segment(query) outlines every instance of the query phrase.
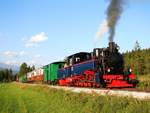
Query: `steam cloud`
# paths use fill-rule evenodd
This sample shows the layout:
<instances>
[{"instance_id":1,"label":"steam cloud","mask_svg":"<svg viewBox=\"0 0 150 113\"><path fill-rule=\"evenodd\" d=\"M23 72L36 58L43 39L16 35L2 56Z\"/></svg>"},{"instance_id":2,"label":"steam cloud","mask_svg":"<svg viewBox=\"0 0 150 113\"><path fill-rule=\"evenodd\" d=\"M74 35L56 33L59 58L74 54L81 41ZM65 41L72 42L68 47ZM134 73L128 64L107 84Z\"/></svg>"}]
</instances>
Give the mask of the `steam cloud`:
<instances>
[{"instance_id":1,"label":"steam cloud","mask_svg":"<svg viewBox=\"0 0 150 113\"><path fill-rule=\"evenodd\" d=\"M107 20L104 20L102 24L101 23L97 33L96 34L96 38L95 39L96 41L101 37L105 34L104 33L108 31L109 30L108 25L108 24Z\"/></svg>"},{"instance_id":2,"label":"steam cloud","mask_svg":"<svg viewBox=\"0 0 150 113\"><path fill-rule=\"evenodd\" d=\"M100 38L107 32L109 31L109 42L113 42L113 40L115 33L115 28L118 21L123 11L123 8L124 0L109 0L110 2L110 3L106 11L107 17L100 26L96 34L95 42Z\"/></svg>"},{"instance_id":3,"label":"steam cloud","mask_svg":"<svg viewBox=\"0 0 150 113\"><path fill-rule=\"evenodd\" d=\"M106 14L107 12L107 18L109 30L110 36L109 37L109 41L112 42L115 34L115 28L118 21L123 11L123 0L110 0L110 4L109 5Z\"/></svg>"}]
</instances>

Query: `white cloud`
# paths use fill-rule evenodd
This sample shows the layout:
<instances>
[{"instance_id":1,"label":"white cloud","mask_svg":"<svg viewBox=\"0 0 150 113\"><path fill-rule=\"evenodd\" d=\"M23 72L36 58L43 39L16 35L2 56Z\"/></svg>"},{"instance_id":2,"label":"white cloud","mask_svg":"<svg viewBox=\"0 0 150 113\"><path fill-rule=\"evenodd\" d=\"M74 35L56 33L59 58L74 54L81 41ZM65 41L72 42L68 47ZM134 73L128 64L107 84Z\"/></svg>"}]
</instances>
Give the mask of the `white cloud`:
<instances>
[{"instance_id":1,"label":"white cloud","mask_svg":"<svg viewBox=\"0 0 150 113\"><path fill-rule=\"evenodd\" d=\"M20 63L15 60L10 60L3 62L8 65L20 65Z\"/></svg>"},{"instance_id":2,"label":"white cloud","mask_svg":"<svg viewBox=\"0 0 150 113\"><path fill-rule=\"evenodd\" d=\"M20 54L18 55L23 56L28 54L24 51L22 51L18 53Z\"/></svg>"},{"instance_id":3,"label":"white cloud","mask_svg":"<svg viewBox=\"0 0 150 113\"><path fill-rule=\"evenodd\" d=\"M18 53L13 51L7 51L2 54L6 57L17 57L18 55Z\"/></svg>"},{"instance_id":4,"label":"white cloud","mask_svg":"<svg viewBox=\"0 0 150 113\"><path fill-rule=\"evenodd\" d=\"M24 45L27 47L36 47L38 45L36 43L32 43L28 42Z\"/></svg>"},{"instance_id":5,"label":"white cloud","mask_svg":"<svg viewBox=\"0 0 150 113\"><path fill-rule=\"evenodd\" d=\"M49 38L44 34L46 33L42 32L36 35L31 37L29 41L29 42L33 43L37 43L47 40Z\"/></svg>"},{"instance_id":6,"label":"white cloud","mask_svg":"<svg viewBox=\"0 0 150 113\"><path fill-rule=\"evenodd\" d=\"M16 52L14 51L6 51L2 53L3 56L11 58L21 56L23 56L27 54L25 51Z\"/></svg>"},{"instance_id":7,"label":"white cloud","mask_svg":"<svg viewBox=\"0 0 150 113\"><path fill-rule=\"evenodd\" d=\"M25 44L26 47L33 47L37 46L37 44L47 40L48 38L44 32L42 32L33 36L31 36L31 37Z\"/></svg>"},{"instance_id":8,"label":"white cloud","mask_svg":"<svg viewBox=\"0 0 150 113\"><path fill-rule=\"evenodd\" d=\"M43 63L43 60L42 55L38 54L29 53L24 51L3 51L5 52L1 52L0 55L0 62L3 62L4 64L11 65L16 65L18 66L24 62L25 62L30 65L41 66L39 65Z\"/></svg>"},{"instance_id":9,"label":"white cloud","mask_svg":"<svg viewBox=\"0 0 150 113\"><path fill-rule=\"evenodd\" d=\"M37 58L40 58L41 56L42 55L38 54L33 57Z\"/></svg>"}]
</instances>

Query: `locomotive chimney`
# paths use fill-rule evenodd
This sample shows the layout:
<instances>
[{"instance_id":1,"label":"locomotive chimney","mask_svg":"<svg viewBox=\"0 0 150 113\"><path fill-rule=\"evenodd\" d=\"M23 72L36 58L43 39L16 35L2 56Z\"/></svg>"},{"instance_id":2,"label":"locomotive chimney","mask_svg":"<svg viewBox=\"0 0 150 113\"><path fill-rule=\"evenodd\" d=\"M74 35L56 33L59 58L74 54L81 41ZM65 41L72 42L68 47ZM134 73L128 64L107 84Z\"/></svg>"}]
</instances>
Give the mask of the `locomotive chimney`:
<instances>
[{"instance_id":1,"label":"locomotive chimney","mask_svg":"<svg viewBox=\"0 0 150 113\"><path fill-rule=\"evenodd\" d=\"M109 51L111 52L115 52L116 48L116 46L115 42L109 42Z\"/></svg>"}]
</instances>

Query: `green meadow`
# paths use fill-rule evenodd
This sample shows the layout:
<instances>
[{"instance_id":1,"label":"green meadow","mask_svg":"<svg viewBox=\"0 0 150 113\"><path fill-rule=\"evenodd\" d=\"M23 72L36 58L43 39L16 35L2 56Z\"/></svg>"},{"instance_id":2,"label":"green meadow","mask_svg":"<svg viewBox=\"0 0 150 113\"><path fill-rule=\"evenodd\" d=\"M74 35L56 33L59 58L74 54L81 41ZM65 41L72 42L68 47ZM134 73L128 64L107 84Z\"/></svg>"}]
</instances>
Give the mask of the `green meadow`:
<instances>
[{"instance_id":1,"label":"green meadow","mask_svg":"<svg viewBox=\"0 0 150 113\"><path fill-rule=\"evenodd\" d=\"M18 83L14 82L15 83L1 83L0 86L0 113L150 113L150 100L139 100L125 97L121 97L99 96L95 94L90 94L80 93L78 94L67 91L52 89L44 85L30 85Z\"/></svg>"},{"instance_id":2,"label":"green meadow","mask_svg":"<svg viewBox=\"0 0 150 113\"><path fill-rule=\"evenodd\" d=\"M139 83L136 88L144 91L150 91L150 75L141 75L137 78L139 79Z\"/></svg>"}]
</instances>

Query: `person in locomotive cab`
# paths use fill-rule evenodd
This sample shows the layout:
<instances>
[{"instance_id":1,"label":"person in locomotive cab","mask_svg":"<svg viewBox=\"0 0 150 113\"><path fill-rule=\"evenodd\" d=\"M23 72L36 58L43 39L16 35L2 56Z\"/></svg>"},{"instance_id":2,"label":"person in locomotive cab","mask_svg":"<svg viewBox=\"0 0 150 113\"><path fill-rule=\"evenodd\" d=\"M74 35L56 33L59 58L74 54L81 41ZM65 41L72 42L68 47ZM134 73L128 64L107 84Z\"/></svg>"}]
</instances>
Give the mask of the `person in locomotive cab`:
<instances>
[{"instance_id":1,"label":"person in locomotive cab","mask_svg":"<svg viewBox=\"0 0 150 113\"><path fill-rule=\"evenodd\" d=\"M128 81L129 81L129 76L132 72L132 69L130 67L126 67L124 70L124 79Z\"/></svg>"},{"instance_id":2,"label":"person in locomotive cab","mask_svg":"<svg viewBox=\"0 0 150 113\"><path fill-rule=\"evenodd\" d=\"M125 68L124 71L124 75L128 75L132 73L132 69L129 67L127 68Z\"/></svg>"},{"instance_id":3,"label":"person in locomotive cab","mask_svg":"<svg viewBox=\"0 0 150 113\"><path fill-rule=\"evenodd\" d=\"M80 63L80 58L78 56L76 59L76 63Z\"/></svg>"}]
</instances>

